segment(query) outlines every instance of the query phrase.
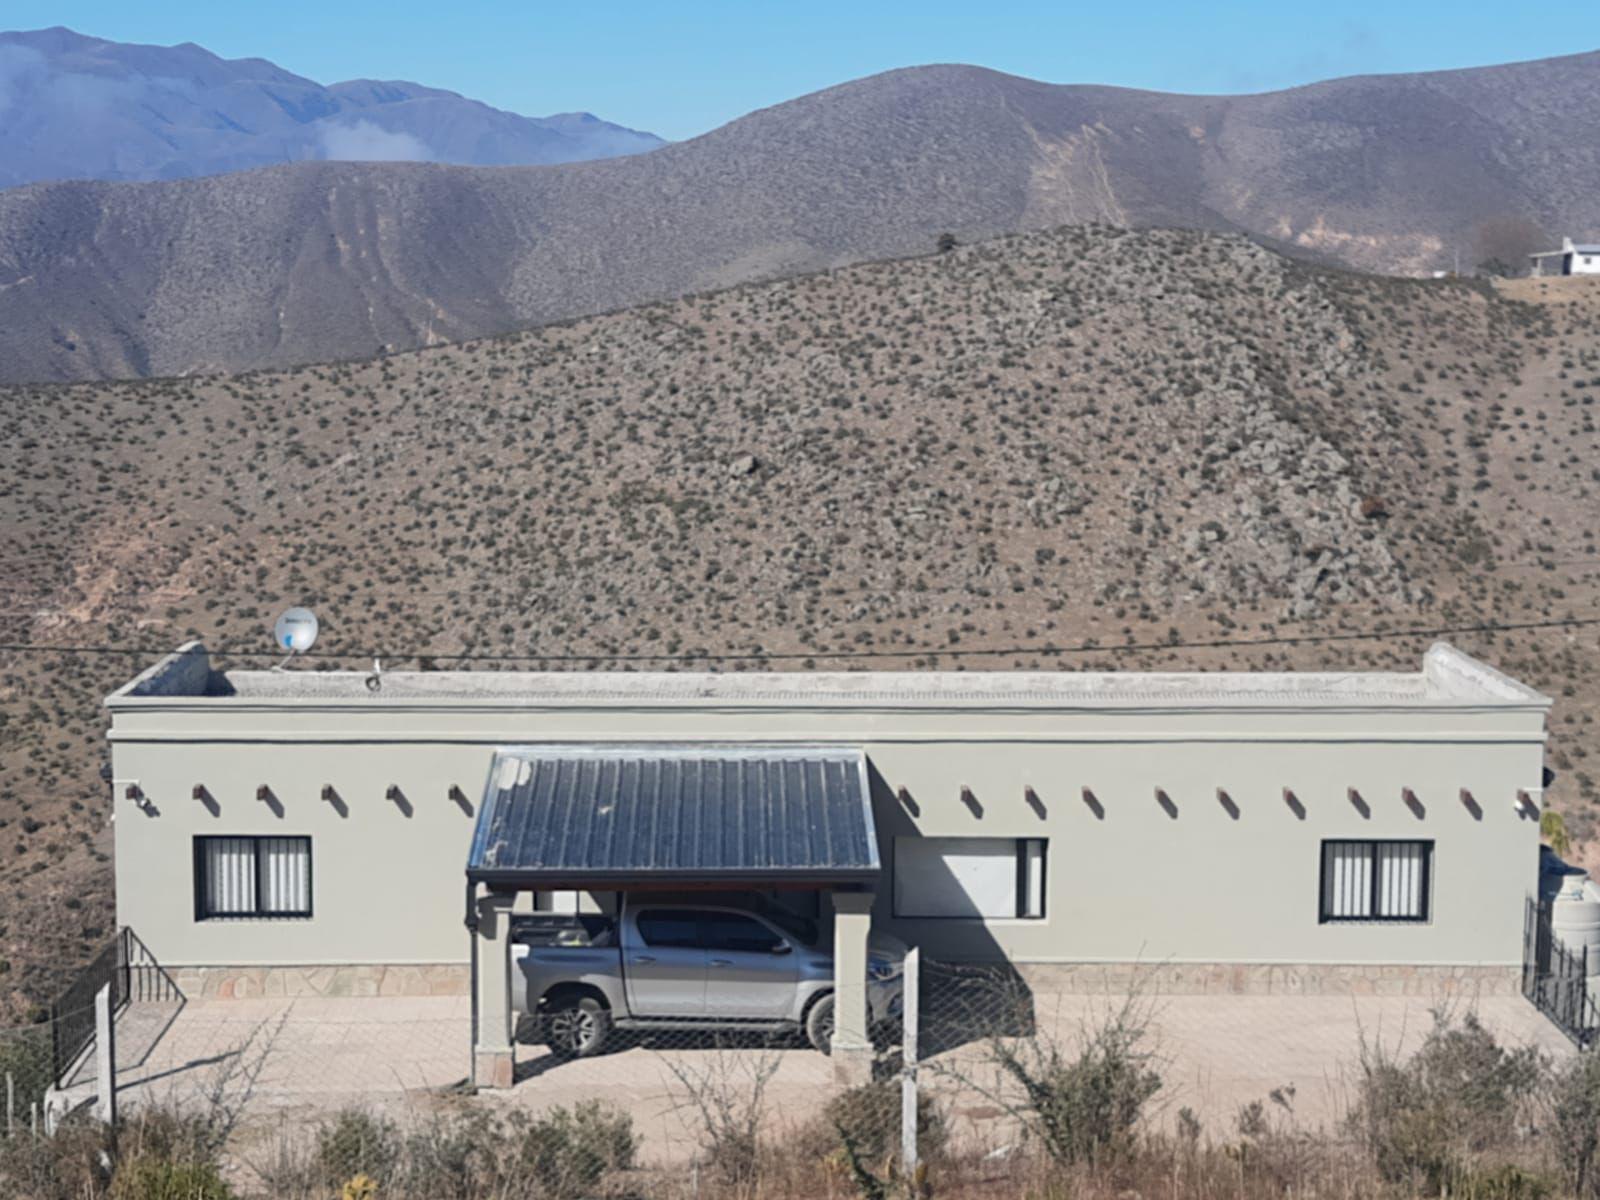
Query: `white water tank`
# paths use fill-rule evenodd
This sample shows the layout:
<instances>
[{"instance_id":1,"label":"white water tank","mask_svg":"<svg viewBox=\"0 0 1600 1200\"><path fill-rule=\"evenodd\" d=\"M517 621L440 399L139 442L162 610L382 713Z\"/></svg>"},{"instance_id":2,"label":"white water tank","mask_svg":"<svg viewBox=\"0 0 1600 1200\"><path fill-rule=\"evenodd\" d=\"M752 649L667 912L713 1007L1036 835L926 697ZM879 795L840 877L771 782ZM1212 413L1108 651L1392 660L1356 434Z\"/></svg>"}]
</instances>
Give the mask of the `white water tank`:
<instances>
[{"instance_id":1,"label":"white water tank","mask_svg":"<svg viewBox=\"0 0 1600 1200\"><path fill-rule=\"evenodd\" d=\"M1550 908L1550 928L1572 951L1587 946L1590 964L1600 957L1600 899L1595 899L1595 890L1589 884L1589 874L1575 869L1573 873L1562 878L1562 887L1555 895L1555 901Z\"/></svg>"},{"instance_id":2,"label":"white water tank","mask_svg":"<svg viewBox=\"0 0 1600 1200\"><path fill-rule=\"evenodd\" d=\"M1590 996L1600 996L1600 900L1595 889L1589 882L1586 872L1576 871L1563 877L1559 889L1552 902L1551 921L1552 932L1571 952L1587 951Z\"/></svg>"}]
</instances>

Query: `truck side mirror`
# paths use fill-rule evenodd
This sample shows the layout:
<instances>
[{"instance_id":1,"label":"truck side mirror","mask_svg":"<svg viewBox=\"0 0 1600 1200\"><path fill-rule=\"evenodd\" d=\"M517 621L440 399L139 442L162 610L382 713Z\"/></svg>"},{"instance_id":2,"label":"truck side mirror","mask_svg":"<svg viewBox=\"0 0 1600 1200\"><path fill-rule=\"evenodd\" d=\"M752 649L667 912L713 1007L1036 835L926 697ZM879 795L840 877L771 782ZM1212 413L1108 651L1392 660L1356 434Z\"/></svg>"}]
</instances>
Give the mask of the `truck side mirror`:
<instances>
[{"instance_id":1,"label":"truck side mirror","mask_svg":"<svg viewBox=\"0 0 1600 1200\"><path fill-rule=\"evenodd\" d=\"M786 955L792 952L792 947L787 940L776 943L772 948L771 953L776 956Z\"/></svg>"}]
</instances>

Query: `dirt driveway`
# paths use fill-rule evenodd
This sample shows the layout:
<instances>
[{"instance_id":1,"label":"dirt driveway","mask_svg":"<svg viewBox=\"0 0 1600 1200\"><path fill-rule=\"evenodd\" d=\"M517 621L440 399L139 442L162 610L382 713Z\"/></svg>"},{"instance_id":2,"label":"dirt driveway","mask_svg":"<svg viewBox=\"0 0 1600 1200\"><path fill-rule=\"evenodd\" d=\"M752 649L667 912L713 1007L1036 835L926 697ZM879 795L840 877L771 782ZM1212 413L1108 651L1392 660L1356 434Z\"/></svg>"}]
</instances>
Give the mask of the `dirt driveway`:
<instances>
[{"instance_id":1,"label":"dirt driveway","mask_svg":"<svg viewBox=\"0 0 1600 1200\"><path fill-rule=\"evenodd\" d=\"M470 1011L467 997L192 1000L177 1008L127 1011L119 1026L119 1094L124 1105L158 1101L198 1104L214 1093L249 1094L251 1124L300 1125L353 1104L399 1116L423 1112L460 1091L467 1077ZM1399 1053L1414 1049L1431 1026L1434 1001L1416 996L1183 995L1145 998L1155 1065L1163 1079L1156 1120L1169 1120L1182 1106L1191 1109L1214 1137L1230 1136L1240 1106L1277 1092L1303 1126L1332 1125L1345 1110L1363 1037ZM766 1101L774 1134L815 1117L834 1088L828 1060L803 1046L720 1048L703 1036L686 1044L682 1035L663 1035L657 1040L634 1040L593 1060L559 1063L538 1046L521 1046L516 1086L507 1093L484 1093L488 1103L539 1109L599 1098L630 1113L643 1139L642 1160L664 1164L689 1160L700 1141L687 1103L686 1078L738 1091L766 1073ZM923 1078L953 1116L952 1133L980 1144L1005 1140L999 1112L971 1084L993 1078L980 1040L935 1055ZM1508 1045L1536 1044L1554 1056L1572 1052L1569 1043L1519 995L1454 1001L1457 1014L1471 1010ZM1119 1001L1093 996L1052 994L1033 997L1038 1029L1068 1047Z\"/></svg>"}]
</instances>

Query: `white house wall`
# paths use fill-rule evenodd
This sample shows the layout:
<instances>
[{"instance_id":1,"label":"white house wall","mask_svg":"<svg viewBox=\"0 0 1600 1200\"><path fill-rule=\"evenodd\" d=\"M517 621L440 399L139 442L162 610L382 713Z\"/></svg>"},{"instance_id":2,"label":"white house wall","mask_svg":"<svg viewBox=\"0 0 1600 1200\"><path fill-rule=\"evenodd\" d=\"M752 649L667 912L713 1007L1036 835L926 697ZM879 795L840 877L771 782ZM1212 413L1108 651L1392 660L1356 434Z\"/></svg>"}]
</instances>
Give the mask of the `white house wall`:
<instances>
[{"instance_id":1,"label":"white house wall","mask_svg":"<svg viewBox=\"0 0 1600 1200\"><path fill-rule=\"evenodd\" d=\"M834 744L864 747L870 759L885 874L873 921L938 956L999 957L1041 963L1429 964L1506 967L1519 962L1524 898L1537 884L1537 815L1514 810L1519 788L1537 792L1542 776L1543 707L1523 705L1063 709L792 705L606 705L445 702L254 702L247 699L156 697L112 699L118 916L168 965L324 966L459 963L465 959L464 862L493 747L518 743L687 741ZM914 834L1047 839L1046 909L1043 920L900 920L891 917L894 837ZM195 921L192 838L200 834L303 834L312 837L314 914L310 919ZM1433 839L1431 919L1426 925L1318 924L1320 845L1324 838ZM122 795L131 783L148 802L148 813ZM320 799L329 784L343 807ZM385 798L396 784L404 803Z\"/></svg>"}]
</instances>

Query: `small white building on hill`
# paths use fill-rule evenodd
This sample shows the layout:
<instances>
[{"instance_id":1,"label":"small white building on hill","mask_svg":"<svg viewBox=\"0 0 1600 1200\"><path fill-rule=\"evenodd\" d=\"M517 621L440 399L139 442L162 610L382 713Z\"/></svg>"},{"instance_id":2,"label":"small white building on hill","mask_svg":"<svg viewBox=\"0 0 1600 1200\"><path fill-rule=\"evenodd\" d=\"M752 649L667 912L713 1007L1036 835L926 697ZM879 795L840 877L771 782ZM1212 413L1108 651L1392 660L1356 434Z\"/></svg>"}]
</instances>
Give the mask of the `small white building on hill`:
<instances>
[{"instance_id":1,"label":"small white building on hill","mask_svg":"<svg viewBox=\"0 0 1600 1200\"><path fill-rule=\"evenodd\" d=\"M1530 254L1530 274L1535 277L1550 275L1570 276L1575 275L1600 275L1600 243L1574 243L1571 238L1563 238L1562 249Z\"/></svg>"}]
</instances>

